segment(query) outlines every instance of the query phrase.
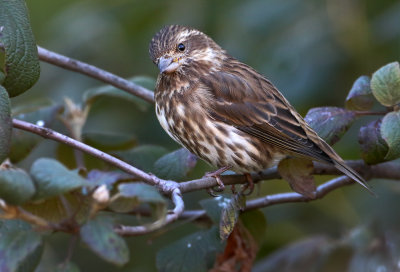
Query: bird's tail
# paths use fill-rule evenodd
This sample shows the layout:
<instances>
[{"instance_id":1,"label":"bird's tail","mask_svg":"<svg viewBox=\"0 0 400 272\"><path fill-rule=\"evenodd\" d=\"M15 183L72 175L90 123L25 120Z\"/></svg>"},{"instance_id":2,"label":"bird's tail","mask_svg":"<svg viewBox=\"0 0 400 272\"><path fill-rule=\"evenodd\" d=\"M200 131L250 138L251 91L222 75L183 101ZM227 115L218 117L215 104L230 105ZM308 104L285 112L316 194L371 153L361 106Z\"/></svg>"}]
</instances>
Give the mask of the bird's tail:
<instances>
[{"instance_id":1,"label":"bird's tail","mask_svg":"<svg viewBox=\"0 0 400 272\"><path fill-rule=\"evenodd\" d=\"M367 190L373 195L376 196L376 194L371 190L366 181L363 177L352 168L349 166L345 164L345 162L334 160L334 163L335 167L362 186Z\"/></svg>"}]
</instances>

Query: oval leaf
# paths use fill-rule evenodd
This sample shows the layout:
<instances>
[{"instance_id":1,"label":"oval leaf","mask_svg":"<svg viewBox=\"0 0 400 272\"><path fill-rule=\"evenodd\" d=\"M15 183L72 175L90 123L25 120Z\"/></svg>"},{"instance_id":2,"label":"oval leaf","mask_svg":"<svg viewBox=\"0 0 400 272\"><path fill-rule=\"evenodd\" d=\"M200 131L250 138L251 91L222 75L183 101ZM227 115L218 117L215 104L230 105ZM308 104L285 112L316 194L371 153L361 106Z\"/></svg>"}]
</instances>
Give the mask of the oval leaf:
<instances>
[{"instance_id":1,"label":"oval leaf","mask_svg":"<svg viewBox=\"0 0 400 272\"><path fill-rule=\"evenodd\" d=\"M316 187L315 183L314 178L311 174L313 170L313 164L311 160L296 158L287 158L280 161L278 165L278 170L280 174L285 180L289 182L290 187L296 192L305 196L311 199L315 198Z\"/></svg>"},{"instance_id":2,"label":"oval leaf","mask_svg":"<svg viewBox=\"0 0 400 272\"><path fill-rule=\"evenodd\" d=\"M382 67L373 74L371 81L371 86L373 94L380 103L385 106L392 106L398 104L400 101L400 68L398 62L394 62L386 65Z\"/></svg>"},{"instance_id":3,"label":"oval leaf","mask_svg":"<svg viewBox=\"0 0 400 272\"><path fill-rule=\"evenodd\" d=\"M84 243L93 251L103 259L107 261L121 266L125 264L129 261L129 249L126 244L123 238L117 235L114 231L114 226L113 222L109 217L103 216L97 216L97 217L89 221L81 227L80 232L80 236Z\"/></svg>"},{"instance_id":4,"label":"oval leaf","mask_svg":"<svg viewBox=\"0 0 400 272\"><path fill-rule=\"evenodd\" d=\"M385 157L386 160L392 160L400 157L400 112L390 112L384 116L381 126L381 135L388 145L389 150Z\"/></svg>"},{"instance_id":5,"label":"oval leaf","mask_svg":"<svg viewBox=\"0 0 400 272\"><path fill-rule=\"evenodd\" d=\"M163 156L156 161L154 165L154 173L159 177L164 179L168 179L172 180L179 181L183 180L187 175L196 165L197 161L197 157L184 148L179 149Z\"/></svg>"},{"instance_id":6,"label":"oval leaf","mask_svg":"<svg viewBox=\"0 0 400 272\"><path fill-rule=\"evenodd\" d=\"M29 224L19 220L0 220L0 233L1 237L0 242L0 265L1 271L22 271L23 268L28 262L35 266L38 264L38 258L39 260L43 249L41 236L36 232L32 230ZM33 271L35 267L30 267L31 271Z\"/></svg>"},{"instance_id":7,"label":"oval leaf","mask_svg":"<svg viewBox=\"0 0 400 272\"><path fill-rule=\"evenodd\" d=\"M313 108L309 110L304 120L317 132L317 134L329 144L332 145L338 141L350 127L354 121L356 117L354 112L344 109L336 107L320 107L316 108Z\"/></svg>"},{"instance_id":8,"label":"oval leaf","mask_svg":"<svg viewBox=\"0 0 400 272\"><path fill-rule=\"evenodd\" d=\"M3 85L7 90L11 98L12 97L17 96L30 88L39 79L40 69L36 43L30 26L26 5L24 0L16 0L12 1L6 0L0 0L0 25L2 28L2 34L0 37L0 43L3 44L5 52L5 67L1 67L6 76L4 80Z\"/></svg>"},{"instance_id":9,"label":"oval leaf","mask_svg":"<svg viewBox=\"0 0 400 272\"><path fill-rule=\"evenodd\" d=\"M354 110L365 111L371 109L374 103L374 99L370 85L370 78L367 76L360 76L354 83L346 99L345 104L347 109Z\"/></svg>"},{"instance_id":10,"label":"oval leaf","mask_svg":"<svg viewBox=\"0 0 400 272\"><path fill-rule=\"evenodd\" d=\"M4 200L9 204L14 205L19 205L27 201L32 198L35 193L35 188L33 182L28 174L22 169L8 168L2 169L0 166L0 198Z\"/></svg>"},{"instance_id":11,"label":"oval leaf","mask_svg":"<svg viewBox=\"0 0 400 272\"><path fill-rule=\"evenodd\" d=\"M197 232L176 241L162 249L157 253L156 264L158 271L165 272L203 272L208 270L213 267L217 253L222 251L224 245L218 238L217 229L214 227L209 230Z\"/></svg>"},{"instance_id":12,"label":"oval leaf","mask_svg":"<svg viewBox=\"0 0 400 272\"><path fill-rule=\"evenodd\" d=\"M32 166L30 172L35 182L37 191L35 195L35 199L43 199L53 197L78 188L88 185L86 180L82 178L79 174L74 171L69 170L57 161L52 159L46 158L42 158L35 161Z\"/></svg>"},{"instance_id":13,"label":"oval leaf","mask_svg":"<svg viewBox=\"0 0 400 272\"><path fill-rule=\"evenodd\" d=\"M12 122L10 114L11 114L10 107L10 103L9 99L8 94L5 89L1 86L0 87L0 164L5 160L3 159L7 158L9 152L10 146L12 127Z\"/></svg>"},{"instance_id":14,"label":"oval leaf","mask_svg":"<svg viewBox=\"0 0 400 272\"><path fill-rule=\"evenodd\" d=\"M369 123L365 126L361 127L359 132L358 139L361 149L361 156L367 164L375 164L380 163L386 161L385 157L389 150L389 148L386 142L381 135L381 125L382 119L378 119Z\"/></svg>"}]
</instances>

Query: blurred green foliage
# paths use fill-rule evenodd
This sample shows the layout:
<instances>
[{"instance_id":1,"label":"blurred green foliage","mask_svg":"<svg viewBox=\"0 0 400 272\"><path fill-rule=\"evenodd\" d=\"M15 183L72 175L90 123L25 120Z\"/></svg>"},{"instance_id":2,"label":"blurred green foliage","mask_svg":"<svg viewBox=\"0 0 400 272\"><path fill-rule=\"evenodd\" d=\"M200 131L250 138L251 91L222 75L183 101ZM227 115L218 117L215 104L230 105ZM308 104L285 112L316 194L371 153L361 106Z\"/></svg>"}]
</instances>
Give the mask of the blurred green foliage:
<instances>
[{"instance_id":1,"label":"blurred green foliage","mask_svg":"<svg viewBox=\"0 0 400 272\"><path fill-rule=\"evenodd\" d=\"M235 57L252 66L269 78L303 115L309 108L317 106L343 106L346 95L356 78L364 74L369 75L385 64L398 60L400 55L400 2L392 0L377 1L371 0L280 1L276 0L228 1L196 0L192 1L118 0L27 0L32 27L38 44L46 48L100 67L124 77L143 76L156 77L158 71L148 57L148 44L153 34L165 24L183 24L201 29ZM374 191L381 197L374 198L357 186L346 187L327 195L324 199L306 204L297 203L273 206L263 209L268 223L265 233L260 233L258 260L261 266L263 259L284 246L297 240L316 241L321 244L317 248L323 248L329 239L340 240L359 229L369 229L372 222L377 222L382 243L398 236L400 225L395 208L399 206L400 186L396 184L377 180L372 183ZM135 143L163 146L171 152L178 147L159 126L152 107L132 106L132 101L124 101L117 97L100 97L93 101L83 133L118 132L128 135L134 135ZM71 260L83 271L156 271L156 253L163 247L184 236L200 230L194 223L172 225L168 231L140 237L129 238L130 262L123 267L119 268L102 261L82 244L78 243ZM80 104L84 99L83 95L87 90L103 85L92 79L41 62L41 77L33 89L11 100L13 107L41 98L50 98L58 104L67 96ZM48 244L44 251L44 256L38 271L50 271L58 264L65 260L70 235L58 234L45 239ZM28 169L35 159L44 156L56 157L70 167L76 167L71 150L43 140L32 153L17 165ZM360 158L359 146L355 144L361 122L357 121L335 148L346 159ZM260 188L260 195L291 190L285 181L267 181ZM186 208L200 208L198 200L210 197L201 191L184 196ZM188 178L199 178L209 168L203 163L199 163ZM96 159L85 157L86 164L90 169L100 164ZM346 262L350 253L339 255L336 263ZM368 249L373 239L366 239L360 246ZM328 237L321 242L313 238L318 234ZM67 133L59 123L54 125L56 130ZM378 231L369 230L368 234L374 236Z\"/></svg>"}]
</instances>

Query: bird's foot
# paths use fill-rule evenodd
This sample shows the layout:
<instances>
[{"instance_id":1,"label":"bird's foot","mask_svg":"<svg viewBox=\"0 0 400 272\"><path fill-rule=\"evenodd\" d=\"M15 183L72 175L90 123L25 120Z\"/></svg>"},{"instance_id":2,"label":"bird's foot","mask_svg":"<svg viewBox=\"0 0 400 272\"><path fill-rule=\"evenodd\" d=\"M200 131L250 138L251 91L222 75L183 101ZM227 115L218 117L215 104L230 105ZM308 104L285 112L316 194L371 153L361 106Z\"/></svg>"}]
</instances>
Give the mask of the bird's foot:
<instances>
[{"instance_id":1,"label":"bird's foot","mask_svg":"<svg viewBox=\"0 0 400 272\"><path fill-rule=\"evenodd\" d=\"M218 195L214 193L217 192L221 192L224 190L225 186L222 181L221 177L221 174L230 169L233 166L225 166L215 171L205 173L204 177L211 177L215 178L218 185L216 188L210 188L207 190L210 195L214 197Z\"/></svg>"},{"instance_id":2,"label":"bird's foot","mask_svg":"<svg viewBox=\"0 0 400 272\"><path fill-rule=\"evenodd\" d=\"M250 195L254 190L254 183L252 177L250 173L245 173L244 175L247 181L247 183L242 186L241 193L245 195Z\"/></svg>"}]
</instances>

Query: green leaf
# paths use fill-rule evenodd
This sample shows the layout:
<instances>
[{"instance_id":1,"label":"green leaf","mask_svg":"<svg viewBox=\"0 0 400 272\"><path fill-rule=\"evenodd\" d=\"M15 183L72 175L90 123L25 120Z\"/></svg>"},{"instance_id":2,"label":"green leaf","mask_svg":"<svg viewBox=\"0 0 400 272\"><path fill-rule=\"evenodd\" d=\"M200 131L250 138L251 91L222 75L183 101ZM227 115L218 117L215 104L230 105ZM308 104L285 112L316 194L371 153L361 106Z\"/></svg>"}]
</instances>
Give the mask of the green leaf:
<instances>
[{"instance_id":1,"label":"green leaf","mask_svg":"<svg viewBox=\"0 0 400 272\"><path fill-rule=\"evenodd\" d=\"M97 217L89 221L81 227L80 232L80 236L83 242L94 252L103 259L111 263L121 266L125 264L129 261L129 249L126 244L123 238L117 235L114 231L114 225L112 219L108 217L104 216L97 216Z\"/></svg>"},{"instance_id":2,"label":"green leaf","mask_svg":"<svg viewBox=\"0 0 400 272\"><path fill-rule=\"evenodd\" d=\"M374 73L371 80L371 84L372 92L375 97L382 105L387 106L394 106L400 102L400 68L398 62L394 62L386 65L382 67Z\"/></svg>"},{"instance_id":3,"label":"green leaf","mask_svg":"<svg viewBox=\"0 0 400 272\"><path fill-rule=\"evenodd\" d=\"M82 136L85 143L96 148L106 152L109 151L119 150L123 150L128 149L134 147L136 143L136 138L132 135L128 135L120 134L109 132L83 132Z\"/></svg>"},{"instance_id":4,"label":"green leaf","mask_svg":"<svg viewBox=\"0 0 400 272\"><path fill-rule=\"evenodd\" d=\"M158 177L171 180L180 181L184 179L187 175L196 165L197 161L197 157L184 148L181 148L177 150L167 154L163 156L156 161L154 165L154 172Z\"/></svg>"},{"instance_id":5,"label":"green leaf","mask_svg":"<svg viewBox=\"0 0 400 272\"><path fill-rule=\"evenodd\" d=\"M226 240L229 236L230 234L233 230L237 222L241 210L244 210L245 206L245 196L241 193L233 195L229 202L222 210L221 217L221 219L219 223L219 231L221 240Z\"/></svg>"},{"instance_id":6,"label":"green leaf","mask_svg":"<svg viewBox=\"0 0 400 272\"><path fill-rule=\"evenodd\" d=\"M10 149L10 145L12 129L12 122L10 114L10 101L7 93L5 89L1 86L0 87L0 165L7 157Z\"/></svg>"},{"instance_id":7,"label":"green leaf","mask_svg":"<svg viewBox=\"0 0 400 272\"><path fill-rule=\"evenodd\" d=\"M231 201L229 196L219 195L219 196L212 198L204 199L199 202L200 206L205 210L207 214L210 218L215 224L219 224L221 220L221 217L222 211L230 202Z\"/></svg>"},{"instance_id":8,"label":"green leaf","mask_svg":"<svg viewBox=\"0 0 400 272\"><path fill-rule=\"evenodd\" d=\"M22 105L17 107L13 109L13 116L17 119L32 123L38 125L47 127L51 127L58 114L62 112L63 108L61 105L54 104L47 100L42 100L31 103ZM27 157L30 153L43 139L43 138L39 136L32 133L19 130L13 130L12 137L10 154L9 156L11 161L15 163L20 161Z\"/></svg>"},{"instance_id":9,"label":"green leaf","mask_svg":"<svg viewBox=\"0 0 400 272\"><path fill-rule=\"evenodd\" d=\"M164 147L153 145L142 145L126 151L122 151L114 152L117 156L123 159L123 160L140 169L147 172L154 172L154 162L168 151Z\"/></svg>"},{"instance_id":10,"label":"green leaf","mask_svg":"<svg viewBox=\"0 0 400 272\"><path fill-rule=\"evenodd\" d=\"M36 232L32 230L29 224L19 220L0 220L0 271L33 271L37 265L41 256L43 249L41 236ZM28 270L27 264L31 264Z\"/></svg>"},{"instance_id":11,"label":"green leaf","mask_svg":"<svg viewBox=\"0 0 400 272\"><path fill-rule=\"evenodd\" d=\"M162 249L157 253L156 264L158 271L163 272L201 272L208 271L214 264L217 253L222 251L225 245L219 240L216 227L214 227L209 230L196 232L173 243Z\"/></svg>"},{"instance_id":12,"label":"green leaf","mask_svg":"<svg viewBox=\"0 0 400 272\"><path fill-rule=\"evenodd\" d=\"M40 70L38 55L36 44L30 25L25 1L21 0L15 0L11 1L7 0L0 0L0 25L2 28L2 35L0 35L0 43L3 44L5 52L5 66L0 68L6 76L2 84L7 90L11 98L24 92L34 85L39 78Z\"/></svg>"},{"instance_id":13,"label":"green leaf","mask_svg":"<svg viewBox=\"0 0 400 272\"><path fill-rule=\"evenodd\" d=\"M160 217L166 213L166 201L160 194L156 188L147 184L135 182L129 183L123 183L118 186L119 196L116 200L112 202L109 206L112 210L119 212L129 212L138 206L143 203L156 205L155 206L158 217Z\"/></svg>"},{"instance_id":14,"label":"green leaf","mask_svg":"<svg viewBox=\"0 0 400 272\"><path fill-rule=\"evenodd\" d=\"M345 109L334 107L320 107L316 108L313 108L309 110L304 120L316 131L319 136L325 140L328 144L332 145L338 141L350 127L354 121L356 117L354 112Z\"/></svg>"},{"instance_id":15,"label":"green leaf","mask_svg":"<svg viewBox=\"0 0 400 272\"><path fill-rule=\"evenodd\" d=\"M7 168L3 169L0 166L0 198L4 200L9 204L14 205L19 205L27 201L32 198L35 193L35 188L33 182L28 174L24 170L15 168Z\"/></svg>"},{"instance_id":16,"label":"green leaf","mask_svg":"<svg viewBox=\"0 0 400 272\"><path fill-rule=\"evenodd\" d=\"M31 168L30 172L35 182L37 191L35 195L35 199L43 199L48 198L59 195L78 188L88 185L87 181L74 171L69 170L57 161L52 159L46 158L40 158L34 162Z\"/></svg>"},{"instance_id":17,"label":"green leaf","mask_svg":"<svg viewBox=\"0 0 400 272\"><path fill-rule=\"evenodd\" d=\"M393 112L387 113L384 117L382 121L381 128L381 135L388 145L389 150L385 157L386 160L392 160L400 157L400 111L396 111L398 112Z\"/></svg>"},{"instance_id":18,"label":"green leaf","mask_svg":"<svg viewBox=\"0 0 400 272\"><path fill-rule=\"evenodd\" d=\"M365 111L371 109L374 103L374 99L370 85L370 78L367 76L360 76L354 83L346 99L345 103L347 109L352 110Z\"/></svg>"},{"instance_id":19,"label":"green leaf","mask_svg":"<svg viewBox=\"0 0 400 272\"><path fill-rule=\"evenodd\" d=\"M267 225L267 221L264 215L264 213L259 210L251 210L240 214L240 217L239 217L243 224L246 229L247 229L258 244L259 246L264 242L263 240L266 234Z\"/></svg>"},{"instance_id":20,"label":"green leaf","mask_svg":"<svg viewBox=\"0 0 400 272\"><path fill-rule=\"evenodd\" d=\"M313 161L301 158L285 158L279 162L278 166L278 170L280 174L285 180L289 182L290 187L296 192L305 196L311 199L315 198L316 187L313 175L311 175L313 171Z\"/></svg>"},{"instance_id":21,"label":"green leaf","mask_svg":"<svg viewBox=\"0 0 400 272\"><path fill-rule=\"evenodd\" d=\"M135 96L126 92L109 85L105 85L97 88L90 89L84 92L83 97L83 101L87 104L91 104L95 102L98 98L103 97L113 97L122 99L126 101L129 101L135 104L140 110L144 111L149 108L150 104ZM155 80L152 78L144 76L138 76L127 79L134 83L149 89L152 90L155 88Z\"/></svg>"},{"instance_id":22,"label":"green leaf","mask_svg":"<svg viewBox=\"0 0 400 272\"><path fill-rule=\"evenodd\" d=\"M389 148L386 142L381 135L381 127L382 119L378 119L371 122L365 126L361 127L359 132L358 139L361 149L361 156L365 163L370 164L375 164L387 161L385 158L388 153Z\"/></svg>"}]
</instances>

